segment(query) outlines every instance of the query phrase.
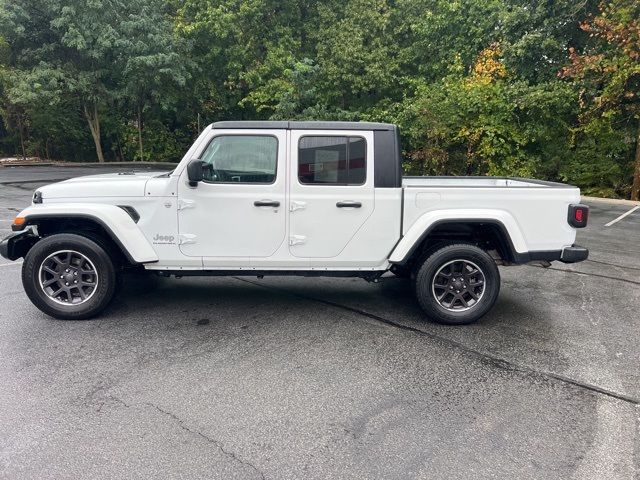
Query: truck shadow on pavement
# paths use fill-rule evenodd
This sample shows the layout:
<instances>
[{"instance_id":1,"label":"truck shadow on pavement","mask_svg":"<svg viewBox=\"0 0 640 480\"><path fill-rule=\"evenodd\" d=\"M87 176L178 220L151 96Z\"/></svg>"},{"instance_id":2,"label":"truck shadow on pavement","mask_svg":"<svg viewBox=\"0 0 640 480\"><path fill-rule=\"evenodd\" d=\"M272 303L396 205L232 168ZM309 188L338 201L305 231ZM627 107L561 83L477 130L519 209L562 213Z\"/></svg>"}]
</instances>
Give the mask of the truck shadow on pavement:
<instances>
[{"instance_id":1,"label":"truck shadow on pavement","mask_svg":"<svg viewBox=\"0 0 640 480\"><path fill-rule=\"evenodd\" d=\"M357 279L316 278L312 279L270 278L259 280L254 277L185 277L181 279L165 278L153 275L128 275L123 280L118 296L101 318L107 321L111 316L136 315L136 311L147 312L151 309L159 308L164 311L183 310L206 316L215 316L216 310L233 311L251 318L256 312L255 308L262 309L267 306L285 311L300 306L300 302L304 301L303 310L309 311L308 303L331 308L356 314L367 313L440 331L453 330L473 330L524 324L532 320L544 322L541 311L531 302L527 302L516 296L502 293L493 309L476 324L459 327L443 326L429 320L420 309L413 292L413 285L409 280L392 277L386 277L376 284Z\"/></svg>"}]
</instances>

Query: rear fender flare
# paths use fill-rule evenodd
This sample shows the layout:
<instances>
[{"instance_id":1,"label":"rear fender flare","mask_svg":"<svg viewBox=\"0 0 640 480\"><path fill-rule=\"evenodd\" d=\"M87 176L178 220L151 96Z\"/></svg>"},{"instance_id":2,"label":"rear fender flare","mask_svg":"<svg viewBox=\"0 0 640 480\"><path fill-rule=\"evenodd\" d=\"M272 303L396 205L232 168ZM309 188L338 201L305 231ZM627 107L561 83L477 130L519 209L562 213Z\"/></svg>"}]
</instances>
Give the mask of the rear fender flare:
<instances>
[{"instance_id":1,"label":"rear fender flare","mask_svg":"<svg viewBox=\"0 0 640 480\"><path fill-rule=\"evenodd\" d=\"M527 247L522 233L514 217L507 212L500 210L482 210L444 210L428 212L417 219L398 243L389 257L389 262L401 264L405 263L428 235L437 226L447 222L455 223L484 223L497 225L507 237L507 241L514 255L527 252Z\"/></svg>"}]
</instances>

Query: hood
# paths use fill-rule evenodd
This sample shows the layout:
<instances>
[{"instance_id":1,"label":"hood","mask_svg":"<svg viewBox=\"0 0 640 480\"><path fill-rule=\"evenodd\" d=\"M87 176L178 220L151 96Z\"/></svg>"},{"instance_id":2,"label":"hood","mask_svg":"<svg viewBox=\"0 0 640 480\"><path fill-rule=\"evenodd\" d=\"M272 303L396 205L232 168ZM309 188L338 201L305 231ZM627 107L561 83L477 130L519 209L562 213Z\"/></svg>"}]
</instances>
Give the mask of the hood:
<instances>
[{"instance_id":1,"label":"hood","mask_svg":"<svg viewBox=\"0 0 640 480\"><path fill-rule=\"evenodd\" d=\"M139 197L145 195L145 185L149 179L166 173L167 172L130 172L84 176L71 179L37 188L42 194L44 202L48 199L78 199L96 197Z\"/></svg>"}]
</instances>

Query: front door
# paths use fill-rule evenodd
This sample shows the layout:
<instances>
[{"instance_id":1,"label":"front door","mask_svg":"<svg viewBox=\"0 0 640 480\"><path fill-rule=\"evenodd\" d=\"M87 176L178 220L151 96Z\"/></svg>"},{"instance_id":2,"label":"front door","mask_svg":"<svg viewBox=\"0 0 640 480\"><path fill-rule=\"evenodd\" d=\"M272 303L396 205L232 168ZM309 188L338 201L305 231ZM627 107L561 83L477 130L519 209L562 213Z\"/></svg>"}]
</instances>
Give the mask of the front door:
<instances>
[{"instance_id":1,"label":"front door","mask_svg":"<svg viewBox=\"0 0 640 480\"><path fill-rule=\"evenodd\" d=\"M178 218L180 250L187 256L218 257L254 257L263 258L273 255L286 238L286 130L237 130L212 131L211 137L198 157L206 163L205 179L195 187L189 187L184 171L179 182Z\"/></svg>"},{"instance_id":2,"label":"front door","mask_svg":"<svg viewBox=\"0 0 640 480\"><path fill-rule=\"evenodd\" d=\"M293 130L291 134L290 215L290 254L296 257L317 258L332 258L338 256L374 211L374 187L372 153L373 137L372 132L345 131L332 131L329 136L326 131Z\"/></svg>"}]
</instances>

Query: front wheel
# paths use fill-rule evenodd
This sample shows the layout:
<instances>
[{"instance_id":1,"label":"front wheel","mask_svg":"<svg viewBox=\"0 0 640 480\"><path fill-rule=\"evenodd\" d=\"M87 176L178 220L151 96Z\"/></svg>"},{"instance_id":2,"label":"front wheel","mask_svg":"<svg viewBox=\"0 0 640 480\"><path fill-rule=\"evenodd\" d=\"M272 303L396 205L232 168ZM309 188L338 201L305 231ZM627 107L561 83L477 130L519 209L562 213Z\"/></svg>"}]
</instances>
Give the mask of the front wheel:
<instances>
[{"instance_id":1,"label":"front wheel","mask_svg":"<svg viewBox=\"0 0 640 480\"><path fill-rule=\"evenodd\" d=\"M448 245L432 253L419 268L416 278L416 295L420 305L428 317L439 323L454 325L468 324L477 321L491 309L497 299L500 287L500 276L496 263L488 253L476 246L464 244Z\"/></svg>"},{"instance_id":2,"label":"front wheel","mask_svg":"<svg viewBox=\"0 0 640 480\"><path fill-rule=\"evenodd\" d=\"M57 319L88 319L100 313L109 303L113 297L117 284L116 272L111 258L99 244L83 236L72 234L55 234L38 241L29 251L25 257L22 270L22 281L26 294L35 306L43 312Z\"/></svg>"}]
</instances>

